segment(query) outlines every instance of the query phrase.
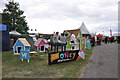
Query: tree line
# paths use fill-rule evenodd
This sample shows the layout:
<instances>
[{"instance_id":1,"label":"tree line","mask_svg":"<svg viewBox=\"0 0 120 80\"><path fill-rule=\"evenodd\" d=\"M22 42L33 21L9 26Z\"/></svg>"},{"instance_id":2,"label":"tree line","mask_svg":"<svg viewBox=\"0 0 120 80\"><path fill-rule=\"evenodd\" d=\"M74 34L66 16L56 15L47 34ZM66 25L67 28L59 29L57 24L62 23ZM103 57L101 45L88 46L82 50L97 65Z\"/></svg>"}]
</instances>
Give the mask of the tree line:
<instances>
[{"instance_id":1,"label":"tree line","mask_svg":"<svg viewBox=\"0 0 120 80\"><path fill-rule=\"evenodd\" d=\"M24 13L24 11L22 10L20 10L20 4L17 2L13 2L15 1L11 0L9 1L7 2L9 3L5 3L5 9L3 9L2 16L2 24L4 24L8 26L9 27L9 31L15 30L20 33L24 34L28 34L29 26L28 28L27 22L25 18L27 17L23 15Z\"/></svg>"}]
</instances>

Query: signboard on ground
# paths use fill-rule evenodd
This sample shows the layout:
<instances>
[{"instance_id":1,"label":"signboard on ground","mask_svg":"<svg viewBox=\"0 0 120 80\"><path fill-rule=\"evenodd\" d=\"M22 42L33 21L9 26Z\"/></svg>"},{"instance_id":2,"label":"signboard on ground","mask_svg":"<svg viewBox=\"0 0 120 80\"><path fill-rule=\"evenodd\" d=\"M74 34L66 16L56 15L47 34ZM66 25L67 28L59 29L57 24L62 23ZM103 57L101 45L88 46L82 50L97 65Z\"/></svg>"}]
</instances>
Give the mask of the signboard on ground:
<instances>
[{"instance_id":1,"label":"signboard on ground","mask_svg":"<svg viewBox=\"0 0 120 80\"><path fill-rule=\"evenodd\" d=\"M81 51L78 50L73 50L75 51L71 51L57 52L53 52L48 54L48 63L49 65L52 64L60 63L65 62L77 60L81 60L82 58L83 57L79 56L79 52Z\"/></svg>"},{"instance_id":2,"label":"signboard on ground","mask_svg":"<svg viewBox=\"0 0 120 80\"><path fill-rule=\"evenodd\" d=\"M27 51L21 50L20 53L20 57L22 60L23 62L23 59L27 59L29 63L30 57L29 51Z\"/></svg>"}]
</instances>

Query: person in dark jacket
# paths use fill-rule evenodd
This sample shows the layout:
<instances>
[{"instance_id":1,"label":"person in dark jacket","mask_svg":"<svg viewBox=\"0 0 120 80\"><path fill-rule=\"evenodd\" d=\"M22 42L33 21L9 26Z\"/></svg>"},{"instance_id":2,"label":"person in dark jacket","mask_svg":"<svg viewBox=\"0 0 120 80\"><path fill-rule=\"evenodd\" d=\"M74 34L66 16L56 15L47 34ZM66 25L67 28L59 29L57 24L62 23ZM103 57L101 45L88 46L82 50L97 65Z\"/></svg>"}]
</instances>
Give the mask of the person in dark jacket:
<instances>
[{"instance_id":1,"label":"person in dark jacket","mask_svg":"<svg viewBox=\"0 0 120 80\"><path fill-rule=\"evenodd\" d=\"M97 39L97 45L101 45L101 40L98 36Z\"/></svg>"},{"instance_id":2,"label":"person in dark jacket","mask_svg":"<svg viewBox=\"0 0 120 80\"><path fill-rule=\"evenodd\" d=\"M53 35L50 36L50 40L51 52L53 49L54 43L53 39Z\"/></svg>"},{"instance_id":3,"label":"person in dark jacket","mask_svg":"<svg viewBox=\"0 0 120 80\"><path fill-rule=\"evenodd\" d=\"M117 41L119 44L120 42L120 36L118 36Z\"/></svg>"},{"instance_id":4,"label":"person in dark jacket","mask_svg":"<svg viewBox=\"0 0 120 80\"><path fill-rule=\"evenodd\" d=\"M108 41L108 37L105 37L105 42L107 45Z\"/></svg>"}]
</instances>

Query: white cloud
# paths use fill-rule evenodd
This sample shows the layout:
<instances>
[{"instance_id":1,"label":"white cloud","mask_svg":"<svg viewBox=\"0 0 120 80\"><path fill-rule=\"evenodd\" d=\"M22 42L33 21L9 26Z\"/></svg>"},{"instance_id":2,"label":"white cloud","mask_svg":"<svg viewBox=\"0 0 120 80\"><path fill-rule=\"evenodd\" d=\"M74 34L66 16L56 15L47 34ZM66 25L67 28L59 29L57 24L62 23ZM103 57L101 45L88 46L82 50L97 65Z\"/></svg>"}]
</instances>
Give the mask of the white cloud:
<instances>
[{"instance_id":1,"label":"white cloud","mask_svg":"<svg viewBox=\"0 0 120 80\"><path fill-rule=\"evenodd\" d=\"M61 32L66 29L73 29L78 28L80 27L82 22L84 21L86 26L89 30L90 32L103 31L109 32L109 28L113 29L113 31L117 31L118 23L117 25L118 15L118 3L117 5L118 0L31 0L14 0L20 3L20 8L24 11L25 11L24 15L25 15L28 22L28 24L30 27L30 29L35 29L37 28L40 33L53 33L53 31L57 31ZM6 0L2 0L1 6L0 4L0 9L3 9L4 7L3 2L6 2Z\"/></svg>"}]
</instances>

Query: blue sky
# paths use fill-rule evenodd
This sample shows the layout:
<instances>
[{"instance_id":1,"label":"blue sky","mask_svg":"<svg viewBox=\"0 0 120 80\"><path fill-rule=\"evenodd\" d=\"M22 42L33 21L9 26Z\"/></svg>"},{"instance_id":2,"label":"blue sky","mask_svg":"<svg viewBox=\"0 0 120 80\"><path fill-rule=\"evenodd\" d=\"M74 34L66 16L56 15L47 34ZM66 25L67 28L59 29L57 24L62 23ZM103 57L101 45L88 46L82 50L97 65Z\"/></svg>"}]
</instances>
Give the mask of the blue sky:
<instances>
[{"instance_id":1,"label":"blue sky","mask_svg":"<svg viewBox=\"0 0 120 80\"><path fill-rule=\"evenodd\" d=\"M91 33L95 33L95 32L99 33L103 33L104 30L104 34L108 35L109 33L109 29L111 28L113 32L113 33L118 31L118 0L13 0L19 2L20 6L20 10L21 8L24 12L24 16L25 14L28 24L29 28L32 29L37 29L37 32L42 33L52 33L55 31L63 32L65 30L76 29L80 27L82 23L83 22L84 22L86 26ZM4 10L4 4L7 3L7 0L1 0L0 4L0 9L1 13L3 8Z\"/></svg>"}]
</instances>

